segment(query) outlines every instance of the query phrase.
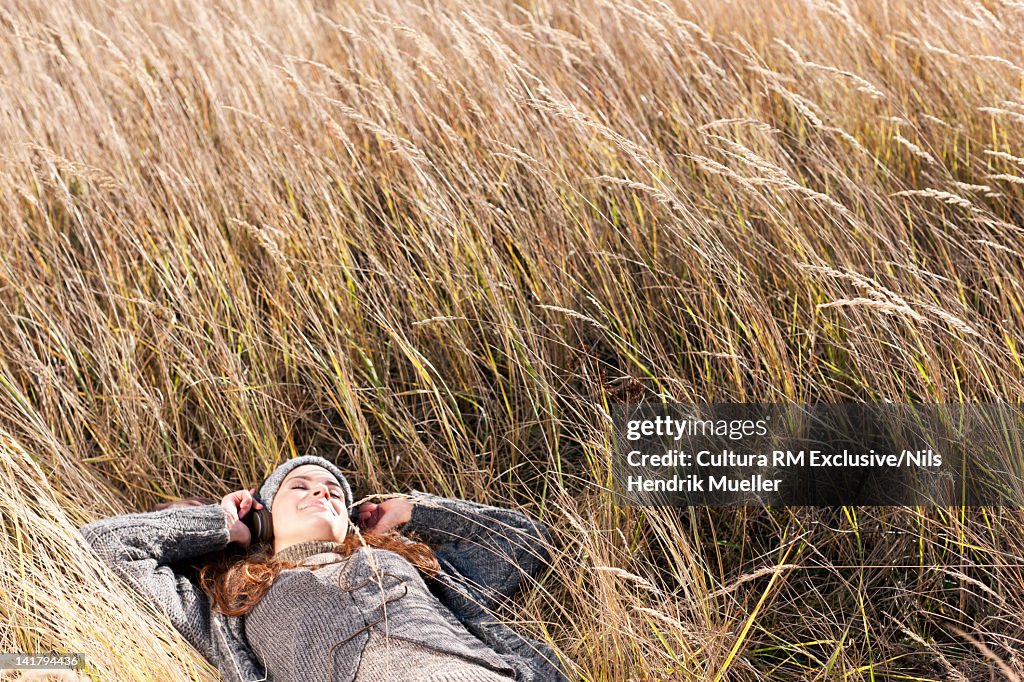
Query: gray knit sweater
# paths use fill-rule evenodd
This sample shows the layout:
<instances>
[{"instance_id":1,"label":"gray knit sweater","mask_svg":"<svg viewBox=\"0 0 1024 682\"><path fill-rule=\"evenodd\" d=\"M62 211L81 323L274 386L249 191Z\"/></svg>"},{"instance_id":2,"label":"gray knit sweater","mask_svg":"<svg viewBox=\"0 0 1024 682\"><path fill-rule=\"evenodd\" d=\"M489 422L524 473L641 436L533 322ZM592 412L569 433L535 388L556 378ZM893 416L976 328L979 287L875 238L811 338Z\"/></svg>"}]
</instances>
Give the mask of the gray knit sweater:
<instances>
[{"instance_id":1,"label":"gray knit sweater","mask_svg":"<svg viewBox=\"0 0 1024 682\"><path fill-rule=\"evenodd\" d=\"M442 570L438 578L424 580L399 554L364 547L347 559L332 553L330 543L306 543L283 551L306 567L284 571L261 602L246 617L228 617L211 610L205 593L184 575L173 571L170 565L228 546L227 516L218 504L118 516L89 523L79 531L94 551L126 581L165 612L178 630L232 682L322 680L329 682L361 682L374 679L377 668L404 655L407 666L417 661L439 665L438 674L428 677L463 681L513 679L517 682L565 682L564 670L548 645L522 636L494 617L492 610L517 592L524 577L534 577L547 560L548 531L515 511L413 491L414 512L402 532L413 532L433 547Z\"/></svg>"},{"instance_id":2,"label":"gray knit sweater","mask_svg":"<svg viewBox=\"0 0 1024 682\"><path fill-rule=\"evenodd\" d=\"M496 653L468 631L429 590L419 572L398 553L364 546L347 558L338 553L336 544L328 542L305 542L281 550L280 557L310 567L283 571L266 595L245 619L245 632L253 650L276 681L325 679L343 679L358 682L397 681L412 672L411 682L427 679L426 667L440 663L446 671L473 680L512 681L513 669ZM301 642L301 646L281 645Z\"/></svg>"}]
</instances>

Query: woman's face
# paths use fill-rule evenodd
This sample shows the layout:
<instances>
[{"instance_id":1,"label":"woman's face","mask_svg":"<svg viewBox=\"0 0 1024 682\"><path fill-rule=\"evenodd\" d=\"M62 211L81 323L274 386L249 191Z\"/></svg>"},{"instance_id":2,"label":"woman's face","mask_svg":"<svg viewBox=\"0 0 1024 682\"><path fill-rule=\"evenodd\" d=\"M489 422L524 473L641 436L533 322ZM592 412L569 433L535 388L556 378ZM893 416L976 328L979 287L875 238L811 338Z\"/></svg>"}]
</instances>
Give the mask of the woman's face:
<instances>
[{"instance_id":1,"label":"woman's face","mask_svg":"<svg viewBox=\"0 0 1024 682\"><path fill-rule=\"evenodd\" d=\"M342 542L348 533L349 521L342 488L335 477L327 470L313 463L296 467L285 477L273 499L271 514L274 532L274 549L275 553L291 545L306 541L319 540Z\"/></svg>"}]
</instances>

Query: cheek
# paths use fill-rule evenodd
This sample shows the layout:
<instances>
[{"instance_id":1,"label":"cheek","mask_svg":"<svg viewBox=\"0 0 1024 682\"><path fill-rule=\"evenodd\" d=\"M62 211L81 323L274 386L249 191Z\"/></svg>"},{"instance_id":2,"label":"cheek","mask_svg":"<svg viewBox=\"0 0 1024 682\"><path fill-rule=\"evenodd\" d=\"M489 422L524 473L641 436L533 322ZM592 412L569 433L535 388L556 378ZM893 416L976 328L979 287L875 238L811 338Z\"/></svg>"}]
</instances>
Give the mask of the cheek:
<instances>
[{"instance_id":1,"label":"cheek","mask_svg":"<svg viewBox=\"0 0 1024 682\"><path fill-rule=\"evenodd\" d=\"M272 522L276 531L281 531L286 532L295 527L297 511L294 508L294 503L287 500L282 500L282 504L274 506L272 513Z\"/></svg>"}]
</instances>

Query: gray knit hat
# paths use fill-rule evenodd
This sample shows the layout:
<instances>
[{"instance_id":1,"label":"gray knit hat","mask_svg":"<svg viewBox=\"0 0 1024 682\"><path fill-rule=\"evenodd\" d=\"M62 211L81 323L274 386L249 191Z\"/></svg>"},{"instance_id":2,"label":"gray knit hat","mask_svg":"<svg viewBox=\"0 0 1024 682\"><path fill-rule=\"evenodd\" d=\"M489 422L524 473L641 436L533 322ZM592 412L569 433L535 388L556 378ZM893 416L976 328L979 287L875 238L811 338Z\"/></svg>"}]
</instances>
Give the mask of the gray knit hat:
<instances>
[{"instance_id":1,"label":"gray knit hat","mask_svg":"<svg viewBox=\"0 0 1024 682\"><path fill-rule=\"evenodd\" d=\"M298 457L288 460L276 468L264 482L257 493L256 499L262 503L267 510L271 510L272 502L280 485L289 472L300 466L312 464L324 468L336 477L344 492L344 501L346 509L350 508L353 502L353 494L345 476L338 467L322 457L311 455Z\"/></svg>"}]
</instances>

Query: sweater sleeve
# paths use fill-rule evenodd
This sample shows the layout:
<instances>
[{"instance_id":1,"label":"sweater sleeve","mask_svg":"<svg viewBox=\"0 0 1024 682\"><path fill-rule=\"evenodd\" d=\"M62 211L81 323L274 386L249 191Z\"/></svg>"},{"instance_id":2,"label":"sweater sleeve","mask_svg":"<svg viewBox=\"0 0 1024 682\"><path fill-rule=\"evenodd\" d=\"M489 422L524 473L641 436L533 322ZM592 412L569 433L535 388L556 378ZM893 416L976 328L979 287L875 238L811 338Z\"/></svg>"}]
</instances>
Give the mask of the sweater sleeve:
<instances>
[{"instance_id":1,"label":"sweater sleeve","mask_svg":"<svg viewBox=\"0 0 1024 682\"><path fill-rule=\"evenodd\" d=\"M164 612L185 638L209 660L213 660L210 626L211 615L208 600L204 592L185 576L174 572L168 564L225 548L229 542L226 513L218 504L192 507L167 509L156 512L127 514L98 520L84 526L78 531L103 562L137 591Z\"/></svg>"},{"instance_id":2,"label":"sweater sleeve","mask_svg":"<svg viewBox=\"0 0 1024 682\"><path fill-rule=\"evenodd\" d=\"M402 531L413 531L432 546L440 563L456 570L483 599L482 606L489 609L506 601L518 591L524 578L534 578L549 559L550 533L546 527L515 511L462 500L445 498L413 490L413 511Z\"/></svg>"}]
</instances>

